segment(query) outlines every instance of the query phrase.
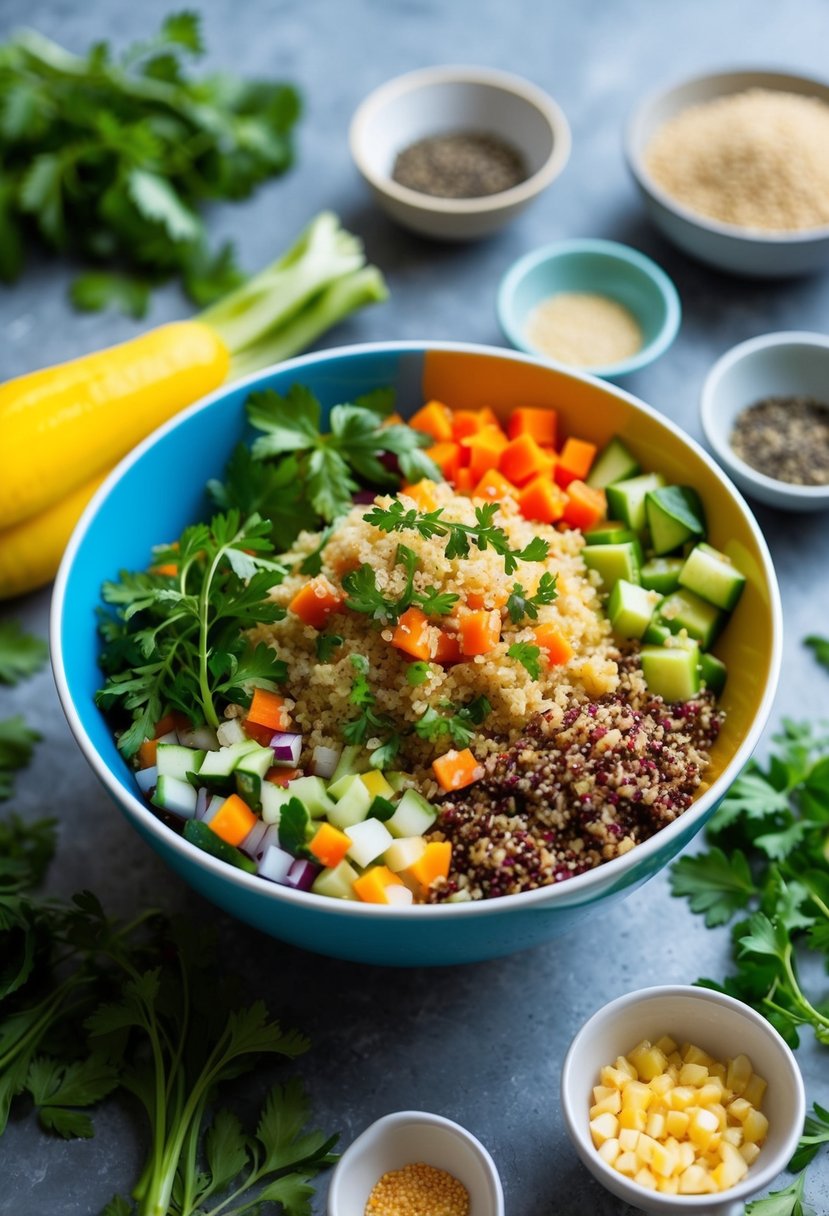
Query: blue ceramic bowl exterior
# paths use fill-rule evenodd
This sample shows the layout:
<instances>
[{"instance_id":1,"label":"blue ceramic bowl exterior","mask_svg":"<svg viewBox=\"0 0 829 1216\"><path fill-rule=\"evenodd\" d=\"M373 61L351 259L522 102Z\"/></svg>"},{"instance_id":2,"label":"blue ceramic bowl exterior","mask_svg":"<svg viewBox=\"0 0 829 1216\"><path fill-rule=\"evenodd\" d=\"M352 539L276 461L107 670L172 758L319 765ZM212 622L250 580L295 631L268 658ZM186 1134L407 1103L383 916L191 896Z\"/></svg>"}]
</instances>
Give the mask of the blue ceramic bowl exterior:
<instances>
[{"instance_id":1,"label":"blue ceramic bowl exterior","mask_svg":"<svg viewBox=\"0 0 829 1216\"><path fill-rule=\"evenodd\" d=\"M567 930L589 912L599 911L654 875L691 839L714 809L755 745L770 708L779 669L780 608L773 570L759 530L736 492L701 449L668 422L621 390L501 350L447 343L405 343L346 348L296 359L221 391L169 422L128 456L103 485L80 522L64 557L53 595L51 649L58 690L71 727L85 755L122 812L149 845L196 891L234 916L277 938L325 955L389 965L451 964L494 957L528 948ZM220 478L233 445L252 436L245 421L244 402L251 390L270 386L284 393L294 381L306 384L326 408L380 386L395 385L400 412L409 414L422 403L427 362L434 358L468 395L486 391L468 387L474 377L491 386L511 374L526 374L520 400L555 401L555 394L593 401L607 439L624 417L641 428L656 430L654 453L663 441L694 462L742 519L756 546L757 585L765 599L769 622L762 641L769 654L748 713L749 730L739 734L712 786L687 814L631 853L569 882L516 896L475 903L395 909L335 900L290 890L230 867L197 849L160 821L140 796L131 771L118 752L109 725L92 701L101 680L95 622L101 583L123 569L145 568L153 545L177 538L184 526L211 513L204 487L209 477Z\"/></svg>"},{"instance_id":2,"label":"blue ceramic bowl exterior","mask_svg":"<svg viewBox=\"0 0 829 1216\"><path fill-rule=\"evenodd\" d=\"M542 358L544 354L526 340L527 321L535 306L549 296L564 292L591 293L609 297L629 310L639 323L643 337L642 347L634 355L614 363L585 369L592 374L611 379L622 377L647 365L664 353L674 340L681 321L681 307L677 291L669 277L650 258L627 246L609 240L564 240L524 255L507 273L498 289L497 308L500 325L509 342L518 349Z\"/></svg>"}]
</instances>

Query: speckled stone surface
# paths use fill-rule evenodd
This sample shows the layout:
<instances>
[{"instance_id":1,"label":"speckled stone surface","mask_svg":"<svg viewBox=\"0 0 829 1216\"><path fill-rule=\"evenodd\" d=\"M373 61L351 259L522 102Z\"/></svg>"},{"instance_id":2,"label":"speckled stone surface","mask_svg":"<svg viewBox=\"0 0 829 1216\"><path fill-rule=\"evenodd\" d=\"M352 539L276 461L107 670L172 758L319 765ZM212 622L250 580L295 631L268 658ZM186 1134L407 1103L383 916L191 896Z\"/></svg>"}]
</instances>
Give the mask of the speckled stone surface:
<instances>
[{"instance_id":1,"label":"speckled stone surface","mask_svg":"<svg viewBox=\"0 0 829 1216\"><path fill-rule=\"evenodd\" d=\"M641 94L685 74L726 66L775 66L821 74L829 26L825 0L686 0L583 0L578 4L522 0L201 0L211 66L289 78L300 85L307 99L295 170L242 205L216 208L209 219L215 239L234 238L244 265L253 269L271 259L315 211L330 206L365 239L370 255L387 273L393 298L329 335L326 345L375 339L440 338L499 343L494 307L496 282L515 258L540 244L572 235L625 240L656 258L673 277L683 301L684 321L677 343L663 359L625 384L699 438L697 402L704 375L715 357L743 338L776 329L825 329L829 315L829 275L790 282L745 282L712 273L669 248L646 223L624 165L620 141L625 117ZM224 957L248 987L312 1037L314 1047L302 1064L319 1119L347 1144L373 1119L397 1108L434 1110L466 1124L489 1147L502 1174L509 1216L603 1216L630 1211L599 1187L578 1163L564 1133L557 1100L559 1067L570 1038L594 1008L635 987L725 974L728 934L707 931L658 877L609 914L563 939L508 959L444 971L384 971L307 955L260 936L195 899L133 834L99 787L69 735L48 672L14 690L0 689L0 716L22 711L45 735L36 766L21 778L16 806L26 815L58 812L62 830L50 885L61 894L89 885L117 912L157 904L189 910L218 927ZM350 162L345 136L351 111L374 85L408 68L450 61L494 65L524 74L558 98L573 125L573 153L562 178L513 227L485 244L434 246L400 231L373 208ZM131 1107L112 1102L100 1109L93 1141L63 1143L43 1137L26 1117L14 1119L0 1145L0 1212L5 1216L95 1216L116 1191L127 1193L139 1170L145 1131ZM772 719L826 713L829 679L800 647L803 634L828 627L829 541L826 516L789 517L758 509L782 585L786 632L784 672ZM140 327L124 317L74 315L66 303L67 269L55 263L36 262L13 291L0 291L0 373L4 378L130 336ZM168 7L159 0L0 0L0 35L25 22L79 50L95 39L125 40L146 35ZM829 1106L829 1064L808 1037L799 1055L810 1098ZM46 591L0 609L45 635L50 594ZM820 1216L829 1214L829 1155L810 1173L809 1198ZM155 295L150 322L187 315L188 306L175 288ZM240 1107L253 1111L273 1073L237 1085ZM314 1203L315 1216L325 1211L324 1180Z\"/></svg>"}]
</instances>

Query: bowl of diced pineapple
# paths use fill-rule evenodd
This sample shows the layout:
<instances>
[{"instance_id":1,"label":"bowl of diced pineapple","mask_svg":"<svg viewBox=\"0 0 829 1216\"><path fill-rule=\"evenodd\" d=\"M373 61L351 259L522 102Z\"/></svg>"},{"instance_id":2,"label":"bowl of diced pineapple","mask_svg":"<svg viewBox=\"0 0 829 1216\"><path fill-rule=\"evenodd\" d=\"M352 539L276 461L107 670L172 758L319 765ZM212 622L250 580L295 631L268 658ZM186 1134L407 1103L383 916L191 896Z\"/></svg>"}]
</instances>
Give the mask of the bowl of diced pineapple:
<instances>
[{"instance_id":1,"label":"bowl of diced pineapple","mask_svg":"<svg viewBox=\"0 0 829 1216\"><path fill-rule=\"evenodd\" d=\"M568 1049L561 1076L561 1104L567 1130L580 1160L610 1192L638 1209L669 1216L683 1210L720 1216L741 1216L745 1200L766 1188L786 1166L797 1144L805 1113L804 1086L795 1058L777 1031L749 1006L721 992L689 986L665 986L630 992L599 1009L583 1026Z\"/></svg>"}]
</instances>

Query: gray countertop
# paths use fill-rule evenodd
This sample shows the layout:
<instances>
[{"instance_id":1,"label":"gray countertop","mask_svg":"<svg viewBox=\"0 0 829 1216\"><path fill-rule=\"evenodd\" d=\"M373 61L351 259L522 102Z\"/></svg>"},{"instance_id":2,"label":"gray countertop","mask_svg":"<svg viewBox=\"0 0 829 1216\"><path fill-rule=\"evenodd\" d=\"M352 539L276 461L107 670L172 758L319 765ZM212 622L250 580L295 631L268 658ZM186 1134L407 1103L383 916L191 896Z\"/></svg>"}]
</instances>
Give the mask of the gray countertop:
<instances>
[{"instance_id":1,"label":"gray countertop","mask_svg":"<svg viewBox=\"0 0 829 1216\"><path fill-rule=\"evenodd\" d=\"M722 66L780 67L820 74L824 67L829 23L825 0L686 0L583 0L579 3L482 0L201 0L211 65L295 80L307 97L295 170L241 205L217 207L209 218L213 235L235 239L243 265L252 269L270 260L318 209L334 208L388 275L392 300L331 332L324 345L379 339L431 338L500 343L493 300L498 279L517 255L567 235L625 240L654 257L673 277L683 301L684 323L672 351L624 385L700 438L697 401L705 372L717 356L741 339L774 329L824 329L829 312L829 275L788 282L748 282L720 276L676 253L646 224L624 165L621 138L624 119L640 95L679 76ZM48 671L14 689L0 690L0 716L21 711L46 737L34 766L19 779L16 807L27 816L58 813L61 839L49 882L57 893L92 887L113 911L125 913L150 905L183 908L217 927L225 958L252 994L264 996L287 1024L304 1028L314 1043L302 1066L320 1122L341 1132L344 1147L373 1119L393 1109L418 1108L439 1112L468 1126L490 1149L502 1174L509 1216L603 1216L628 1210L597 1185L578 1163L564 1132L557 1099L559 1068L568 1043L586 1016L609 999L636 987L726 974L728 935L706 930L659 876L603 917L546 946L502 960L448 970L392 972L313 957L259 935L196 899L135 836L100 788L69 734ZM485 244L434 246L398 230L372 207L351 165L345 140L349 116L370 88L405 69L451 61L494 65L524 74L556 96L573 126L573 153L563 176L514 226ZM128 1192L140 1167L144 1131L130 1107L110 1101L98 1113L94 1140L63 1142L43 1137L28 1118L14 1118L0 1145L0 1212L15 1216L94 1216L116 1191ZM824 713L829 681L800 644L805 633L826 627L829 551L826 516L788 517L757 508L781 582L786 630L783 675L771 721ZM120 316L77 316L66 303L67 268L39 260L13 290L0 292L0 374L4 378L128 337L141 326ZM102 37L120 42L147 34L170 6L155 0L132 6L117 0L1 0L0 35L25 22L77 50ZM810 1099L829 1105L829 1067L808 1033L799 1055ZM43 636L47 628L49 590L0 608ZM155 294L149 323L187 315L188 304L173 286ZM829 1214L829 1153L809 1176L809 1198L820 1216ZM267 1082L250 1077L238 1092L253 1109ZM324 1179L312 1210L324 1211Z\"/></svg>"}]
</instances>

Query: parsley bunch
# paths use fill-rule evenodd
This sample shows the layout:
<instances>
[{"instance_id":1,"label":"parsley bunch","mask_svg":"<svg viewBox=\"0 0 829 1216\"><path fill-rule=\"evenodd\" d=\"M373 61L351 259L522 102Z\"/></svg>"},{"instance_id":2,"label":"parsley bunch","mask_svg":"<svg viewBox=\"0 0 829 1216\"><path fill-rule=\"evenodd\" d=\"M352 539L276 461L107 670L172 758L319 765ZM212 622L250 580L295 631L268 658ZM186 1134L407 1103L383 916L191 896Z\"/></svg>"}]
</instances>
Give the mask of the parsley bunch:
<instances>
[{"instance_id":1,"label":"parsley bunch","mask_svg":"<svg viewBox=\"0 0 829 1216\"><path fill-rule=\"evenodd\" d=\"M480 695L463 705L457 707L447 700L440 703L442 709L452 711L448 715L439 713L435 707L430 706L415 724L414 731L420 738L430 741L437 741L445 735L449 736L454 747L461 749L467 747L476 732L475 728L482 724L491 711L492 707L486 696Z\"/></svg>"},{"instance_id":2,"label":"parsley bunch","mask_svg":"<svg viewBox=\"0 0 829 1216\"><path fill-rule=\"evenodd\" d=\"M254 647L243 632L256 624L279 620L285 612L267 598L270 588L281 580L285 568L273 558L270 523L255 514L243 519L236 510L212 517L211 523L188 526L177 544L155 550L156 572L121 573L117 582L105 582L101 596L115 611L100 614L99 629L104 642L99 661L108 678L95 697L100 708L125 710L131 721L117 742L124 755L132 756L162 716L172 708L183 713L192 721L218 727L225 702L247 703L254 687L271 688L285 676L285 666L264 642Z\"/></svg>"},{"instance_id":3,"label":"parsley bunch","mask_svg":"<svg viewBox=\"0 0 829 1216\"><path fill-rule=\"evenodd\" d=\"M21 272L31 237L55 250L81 256L106 266L76 278L71 297L78 308L97 309L113 303L137 317L145 313L152 284L179 273L191 298L203 307L241 282L230 245L209 253L199 207L209 200L244 198L264 180L289 168L293 158L291 132L301 109L295 88L279 82L243 81L228 74L196 78L189 75L189 62L204 53L199 17L191 11L168 15L158 33L116 55L105 42L97 42L85 56L75 56L35 31L22 31L0 48L0 160L4 166L0 195L0 278L11 283Z\"/></svg>"},{"instance_id":4,"label":"parsley bunch","mask_svg":"<svg viewBox=\"0 0 829 1216\"><path fill-rule=\"evenodd\" d=\"M33 674L41 668L46 660L49 651L44 641L24 632L15 620L0 621L0 684L15 685L22 679ZM40 738L39 733L28 727L20 714L0 720L0 801L8 799L13 793L13 773L30 762L34 745Z\"/></svg>"},{"instance_id":5,"label":"parsley bunch","mask_svg":"<svg viewBox=\"0 0 829 1216\"><path fill-rule=\"evenodd\" d=\"M397 600L386 599L377 587L374 568L366 563L345 575L341 582L347 594L346 607L383 622L395 623L410 606L417 606L428 616L441 616L449 614L460 597L457 593L441 592L431 584L421 592L417 592L414 587L414 577L418 562L417 555L405 545L398 545L395 561L405 569L407 577L406 585L402 594Z\"/></svg>"}]
</instances>

